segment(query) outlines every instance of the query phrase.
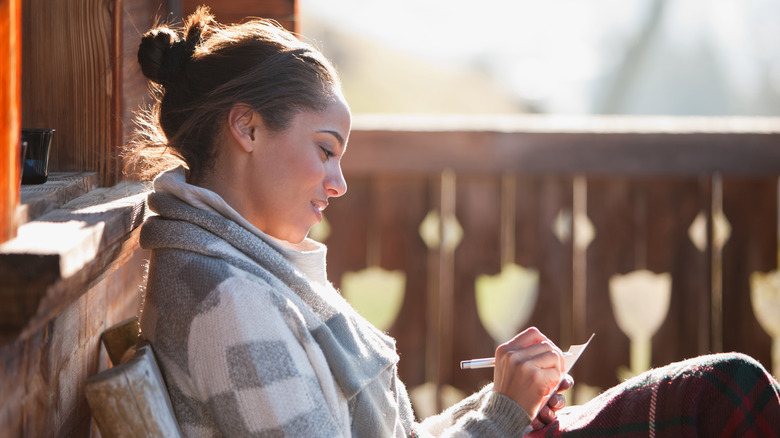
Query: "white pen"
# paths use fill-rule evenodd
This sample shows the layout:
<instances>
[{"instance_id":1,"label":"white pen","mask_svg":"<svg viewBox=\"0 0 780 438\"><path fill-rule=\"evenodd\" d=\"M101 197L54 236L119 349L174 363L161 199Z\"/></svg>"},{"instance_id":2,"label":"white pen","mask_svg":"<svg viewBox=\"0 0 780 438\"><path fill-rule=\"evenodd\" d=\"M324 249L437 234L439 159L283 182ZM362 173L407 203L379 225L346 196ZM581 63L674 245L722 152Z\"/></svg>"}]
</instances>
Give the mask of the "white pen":
<instances>
[{"instance_id":1,"label":"white pen","mask_svg":"<svg viewBox=\"0 0 780 438\"><path fill-rule=\"evenodd\" d=\"M461 361L460 366L461 369L478 369L494 367L495 365L495 357L485 358L476 359ZM563 356L566 357L570 356L573 354L564 351Z\"/></svg>"},{"instance_id":2,"label":"white pen","mask_svg":"<svg viewBox=\"0 0 780 438\"><path fill-rule=\"evenodd\" d=\"M565 365L565 372L568 373L574 364L596 334L592 334L586 343L578 345L573 345L565 352L563 354ZM495 366L495 358L479 358L481 359L476 359L461 361L460 364L461 369L472 369L489 368Z\"/></svg>"}]
</instances>

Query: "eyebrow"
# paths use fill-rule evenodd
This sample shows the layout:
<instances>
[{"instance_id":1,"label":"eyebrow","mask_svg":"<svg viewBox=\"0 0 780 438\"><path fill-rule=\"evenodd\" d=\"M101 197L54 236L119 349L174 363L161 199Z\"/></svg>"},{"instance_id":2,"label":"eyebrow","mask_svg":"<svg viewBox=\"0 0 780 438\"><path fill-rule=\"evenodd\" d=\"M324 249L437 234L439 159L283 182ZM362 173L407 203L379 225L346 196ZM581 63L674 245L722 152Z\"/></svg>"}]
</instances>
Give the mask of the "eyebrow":
<instances>
[{"instance_id":1,"label":"eyebrow","mask_svg":"<svg viewBox=\"0 0 780 438\"><path fill-rule=\"evenodd\" d=\"M336 131L330 130L319 130L318 133L325 133L330 134L336 138L342 148L345 145L345 141L341 134Z\"/></svg>"}]
</instances>

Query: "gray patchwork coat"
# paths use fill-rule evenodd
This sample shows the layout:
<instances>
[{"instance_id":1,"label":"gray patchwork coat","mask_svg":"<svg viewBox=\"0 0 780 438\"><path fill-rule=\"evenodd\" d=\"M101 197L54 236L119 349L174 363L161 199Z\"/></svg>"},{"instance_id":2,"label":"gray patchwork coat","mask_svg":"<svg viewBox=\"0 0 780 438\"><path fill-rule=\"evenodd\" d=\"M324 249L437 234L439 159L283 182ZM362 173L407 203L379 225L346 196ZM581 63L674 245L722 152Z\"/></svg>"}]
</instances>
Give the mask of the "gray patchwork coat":
<instances>
[{"instance_id":1,"label":"gray patchwork coat","mask_svg":"<svg viewBox=\"0 0 780 438\"><path fill-rule=\"evenodd\" d=\"M154 192L148 196L148 207L157 214L148 218L141 232L141 246L151 250L141 321L142 335L151 342L165 377L179 423L186 436L272 437L373 437L432 436L494 437L523 436L531 422L524 410L508 398L493 392L489 386L439 415L417 424L404 386L397 376L396 367L398 360L394 340L360 317L328 282L317 282L255 233L220 214L195 207L166 192Z\"/></svg>"}]
</instances>

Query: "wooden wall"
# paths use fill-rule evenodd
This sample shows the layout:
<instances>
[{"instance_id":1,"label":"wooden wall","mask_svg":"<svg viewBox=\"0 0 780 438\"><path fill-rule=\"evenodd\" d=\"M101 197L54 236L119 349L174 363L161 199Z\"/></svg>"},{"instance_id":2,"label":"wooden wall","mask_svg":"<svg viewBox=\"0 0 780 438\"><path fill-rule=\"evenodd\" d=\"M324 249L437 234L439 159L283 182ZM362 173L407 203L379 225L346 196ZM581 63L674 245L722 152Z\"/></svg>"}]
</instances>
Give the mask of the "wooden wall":
<instances>
[{"instance_id":1,"label":"wooden wall","mask_svg":"<svg viewBox=\"0 0 780 438\"><path fill-rule=\"evenodd\" d=\"M143 278L141 267L146 256L144 252L138 251L125 263L66 307L40 329L23 338L0 346L0 357L4 361L0 370L0 395L3 405L0 415L0 437L88 437L91 433L91 414L84 395L84 381L99 370L108 367L108 358L99 346L100 335L107 328L137 314L140 304L139 285Z\"/></svg>"},{"instance_id":2,"label":"wooden wall","mask_svg":"<svg viewBox=\"0 0 780 438\"><path fill-rule=\"evenodd\" d=\"M22 124L24 128L52 128L56 130L52 142L50 169L54 171L77 171L84 170L99 171L104 186L118 181L115 147L111 140L112 56L112 9L115 4L113 0L70 0L53 2L42 0L24 0L22 4L23 47L22 58Z\"/></svg>"},{"instance_id":3,"label":"wooden wall","mask_svg":"<svg viewBox=\"0 0 780 438\"><path fill-rule=\"evenodd\" d=\"M1 0L0 35L5 43L13 43L12 33L20 30L6 14L21 14L23 49L21 60L21 124L25 127L55 128L50 170L56 174L56 181L29 188L50 212L40 211L42 221L51 220L54 227L79 222L93 237L82 248L95 251L90 260L82 251L63 249L81 245L71 233L42 243L23 230L22 236L0 245L0 305L5 313L20 309L0 325L0 401L0 437L36 436L87 437L96 432L82 391L85 379L109 364L99 345L100 334L108 327L138 313L146 253L138 248L138 226L144 215L143 202L138 203L140 185L125 182L118 150L132 132L133 111L148 102L147 85L135 60L141 34L152 27L156 20L172 20L168 10L180 2L164 0L60 0L53 2L38 0ZM294 24L294 1L276 2L226 3L241 13L273 17L292 28ZM59 194L57 185L69 180L67 171L77 172L89 180L97 179L100 187L73 200L70 192ZM3 191L3 215L17 209L19 191L16 185L9 198ZM81 268L65 274L59 268L73 257L79 260ZM13 51L9 46L8 57L3 57L4 73L13 73ZM39 208L26 205L20 208L26 218ZM18 126L8 125L7 134L18 135ZM2 101L9 117L15 107ZM29 260L28 270L19 269L22 260ZM23 281L26 275L35 275L36 281ZM3 91L12 91L9 78ZM222 4L214 10L219 15L223 13ZM31 222L27 227L45 226ZM1 225L3 233L11 228ZM41 257L29 257L29 251Z\"/></svg>"},{"instance_id":4,"label":"wooden wall","mask_svg":"<svg viewBox=\"0 0 780 438\"><path fill-rule=\"evenodd\" d=\"M92 244L83 245L84 253L66 248L79 248L78 233L68 233L43 243L26 232L0 246L0 301L5 313L25 302L33 304L30 308L22 306L15 316L4 321L0 341L0 401L0 437L36 436L86 437L92 434L91 417L83 392L84 380L109 364L99 345L100 334L110 326L138 313L140 306L140 291L146 254L138 248L138 225L143 216L143 202L121 207L125 213L98 213L101 204L139 189L124 185L118 149L130 133L132 111L146 100L147 89L135 61L140 32L152 27L156 15L167 15L166 0L63 0L54 2L26 0L20 5L23 43L21 98L21 126L55 128L50 170L61 176L63 171L95 171L101 186L118 186L98 189L72 201L73 206L58 210L63 203L72 199L70 188L61 194L58 181L24 188L47 199L45 203L54 227L73 221L98 232ZM50 264L36 262L74 257L82 260L94 251L76 272L63 273L58 263ZM34 265L38 281L17 282ZM69 213L89 206L91 213L81 217L69 217ZM29 251L41 257L29 256L29 266L18 265ZM18 210L31 214L32 210L26 204ZM18 195L12 209L17 209Z\"/></svg>"}]
</instances>

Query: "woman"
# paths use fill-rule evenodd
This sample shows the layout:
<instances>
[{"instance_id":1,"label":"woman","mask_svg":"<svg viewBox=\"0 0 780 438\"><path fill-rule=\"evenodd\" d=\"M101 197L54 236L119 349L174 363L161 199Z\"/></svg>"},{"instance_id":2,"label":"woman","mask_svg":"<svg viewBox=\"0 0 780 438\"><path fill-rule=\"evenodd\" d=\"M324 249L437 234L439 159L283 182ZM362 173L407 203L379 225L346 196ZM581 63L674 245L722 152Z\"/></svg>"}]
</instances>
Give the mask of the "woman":
<instances>
[{"instance_id":1,"label":"woman","mask_svg":"<svg viewBox=\"0 0 780 438\"><path fill-rule=\"evenodd\" d=\"M497 349L494 382L442 414L416 423L405 387L397 378L395 342L358 316L326 279L324 246L306 237L310 227L319 222L330 198L342 196L348 190L339 165L346 149L352 120L333 66L317 51L271 23L257 20L234 26L219 26L203 7L186 21L182 38L164 25L145 34L137 55L144 74L156 84L157 104L141 118L133 150L148 174L157 175L147 204L155 214L143 226L140 245L152 251L141 321L142 335L152 343L180 424L186 436L294 436L307 437L472 436L477 437L522 436L531 431L556 434L568 427L554 418L566 402L557 394L544 405L545 396L563 379L562 391L573 383L563 372L562 351L535 329L528 329ZM717 364L745 364L768 390L770 412L778 413L777 389L756 362L741 356L716 359ZM649 407L643 384L615 389L616 396L596 401L621 400L625 394ZM560 417L575 425L593 415L613 412L609 405L597 410L578 410ZM171 168L170 155L185 165Z\"/></svg>"}]
</instances>

